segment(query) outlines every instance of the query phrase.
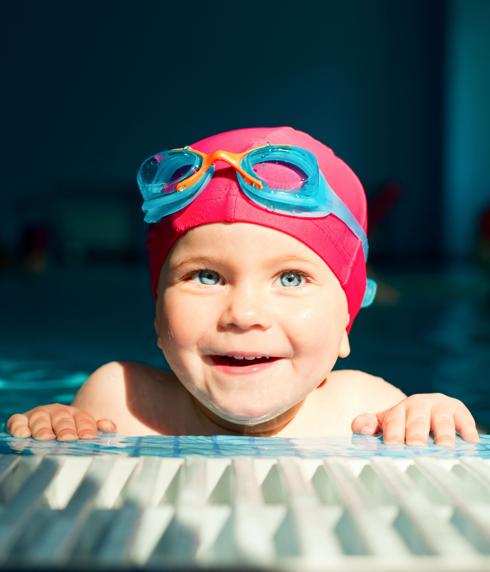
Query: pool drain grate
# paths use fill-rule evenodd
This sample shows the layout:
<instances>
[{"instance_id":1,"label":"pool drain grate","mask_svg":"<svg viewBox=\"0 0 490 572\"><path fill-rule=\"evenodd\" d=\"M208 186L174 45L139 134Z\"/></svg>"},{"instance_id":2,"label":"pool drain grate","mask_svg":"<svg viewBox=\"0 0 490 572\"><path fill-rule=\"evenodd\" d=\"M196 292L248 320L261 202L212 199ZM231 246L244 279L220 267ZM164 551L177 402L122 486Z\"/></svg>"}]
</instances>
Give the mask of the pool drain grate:
<instances>
[{"instance_id":1,"label":"pool drain grate","mask_svg":"<svg viewBox=\"0 0 490 572\"><path fill-rule=\"evenodd\" d=\"M0 455L0 567L5 568L73 567L108 568L232 568L362 571L490 571L490 462L476 458L444 459L425 458L397 459L378 457L363 459L330 457L325 459L277 458L210 458L194 456L183 458L91 456L28 456Z\"/></svg>"}]
</instances>

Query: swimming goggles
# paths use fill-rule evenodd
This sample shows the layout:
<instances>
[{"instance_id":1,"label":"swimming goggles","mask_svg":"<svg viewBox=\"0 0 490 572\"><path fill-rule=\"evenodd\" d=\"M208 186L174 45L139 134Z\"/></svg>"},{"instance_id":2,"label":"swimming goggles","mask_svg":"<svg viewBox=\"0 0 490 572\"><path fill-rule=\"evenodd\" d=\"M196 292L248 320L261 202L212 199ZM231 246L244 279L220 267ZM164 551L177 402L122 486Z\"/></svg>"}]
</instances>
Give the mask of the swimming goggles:
<instances>
[{"instance_id":1,"label":"swimming goggles","mask_svg":"<svg viewBox=\"0 0 490 572\"><path fill-rule=\"evenodd\" d=\"M240 188L249 199L262 208L280 214L298 217L325 217L332 214L341 220L362 243L365 260L368 256L368 244L366 233L349 209L329 185L319 167L315 155L309 151L300 147L283 145L264 145L239 154L218 149L209 155L188 147L160 152L146 159L142 164L137 175L137 182L143 197L142 209L145 213L145 222L154 223L188 205L202 192L214 174L216 161L224 161L234 168ZM376 289L374 282L369 280L363 306L369 305L374 297ZM284 168L292 170L295 176L290 178L297 181L292 186L284 182ZM269 169L264 169L264 165L269 165Z\"/></svg>"}]
</instances>

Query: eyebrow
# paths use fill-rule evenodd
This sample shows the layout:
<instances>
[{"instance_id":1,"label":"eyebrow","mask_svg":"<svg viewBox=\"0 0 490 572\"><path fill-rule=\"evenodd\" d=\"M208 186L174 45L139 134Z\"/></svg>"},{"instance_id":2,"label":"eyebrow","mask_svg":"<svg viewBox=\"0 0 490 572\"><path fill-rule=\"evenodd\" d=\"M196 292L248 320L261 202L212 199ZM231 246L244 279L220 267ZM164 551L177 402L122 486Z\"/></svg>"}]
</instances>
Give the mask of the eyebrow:
<instances>
[{"instance_id":1,"label":"eyebrow","mask_svg":"<svg viewBox=\"0 0 490 572\"><path fill-rule=\"evenodd\" d=\"M226 263L222 258L214 256L203 256L190 256L177 261L176 263L171 265L170 270L175 271L188 264L195 263L207 264L214 265L214 264L225 265ZM272 258L265 261L263 265L265 267L269 267L280 264L287 263L305 263L311 266L315 265L312 261L295 255L290 255L288 256Z\"/></svg>"}]
</instances>

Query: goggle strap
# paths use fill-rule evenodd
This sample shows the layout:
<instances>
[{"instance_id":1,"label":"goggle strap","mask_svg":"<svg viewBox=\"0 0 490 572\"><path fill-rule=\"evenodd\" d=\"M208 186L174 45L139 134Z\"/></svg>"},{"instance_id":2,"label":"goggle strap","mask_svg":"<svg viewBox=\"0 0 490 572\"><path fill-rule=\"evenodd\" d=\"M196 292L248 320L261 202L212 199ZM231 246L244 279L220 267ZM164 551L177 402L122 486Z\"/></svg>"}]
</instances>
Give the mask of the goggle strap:
<instances>
[{"instance_id":1,"label":"goggle strap","mask_svg":"<svg viewBox=\"0 0 490 572\"><path fill-rule=\"evenodd\" d=\"M201 166L198 171L179 184L180 187L187 185L193 186L204 174L208 172L210 168L214 168L215 163L219 160L223 161L227 163L243 176L248 183L260 189L262 188L262 182L251 174L245 171L241 165L244 156L246 156L246 153L234 153L222 150L217 150L210 154L208 154L195 150L188 146L185 150L201 158L202 162Z\"/></svg>"},{"instance_id":2,"label":"goggle strap","mask_svg":"<svg viewBox=\"0 0 490 572\"><path fill-rule=\"evenodd\" d=\"M332 199L331 212L346 224L356 237L357 236L361 241L365 259L367 263L369 249L367 237L362 227L343 201L333 192L332 195Z\"/></svg>"}]
</instances>

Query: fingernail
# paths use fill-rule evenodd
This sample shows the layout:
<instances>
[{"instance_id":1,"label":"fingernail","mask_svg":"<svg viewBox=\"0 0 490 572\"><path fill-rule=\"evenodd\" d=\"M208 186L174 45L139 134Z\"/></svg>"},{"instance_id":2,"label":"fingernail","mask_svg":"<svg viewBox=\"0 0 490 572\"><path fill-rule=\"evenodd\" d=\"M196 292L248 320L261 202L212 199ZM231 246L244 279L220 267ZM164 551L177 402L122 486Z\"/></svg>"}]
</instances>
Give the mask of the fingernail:
<instances>
[{"instance_id":1,"label":"fingernail","mask_svg":"<svg viewBox=\"0 0 490 572\"><path fill-rule=\"evenodd\" d=\"M55 438L55 435L52 433L43 433L43 434L35 436L34 438L38 440L44 441L45 440L50 440Z\"/></svg>"},{"instance_id":2,"label":"fingernail","mask_svg":"<svg viewBox=\"0 0 490 572\"><path fill-rule=\"evenodd\" d=\"M361 429L361 433L366 434L372 433L372 427L367 425L366 425Z\"/></svg>"},{"instance_id":3,"label":"fingernail","mask_svg":"<svg viewBox=\"0 0 490 572\"><path fill-rule=\"evenodd\" d=\"M77 439L78 437L74 434L65 434L61 436L59 436L57 437L58 441L72 441Z\"/></svg>"}]
</instances>

